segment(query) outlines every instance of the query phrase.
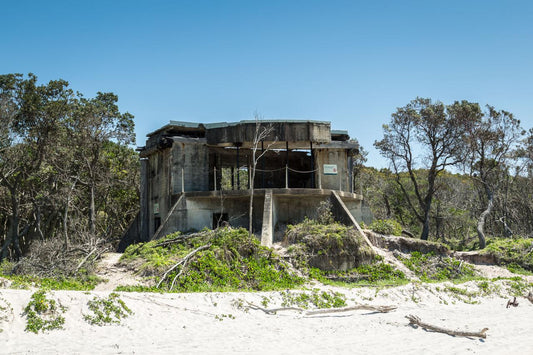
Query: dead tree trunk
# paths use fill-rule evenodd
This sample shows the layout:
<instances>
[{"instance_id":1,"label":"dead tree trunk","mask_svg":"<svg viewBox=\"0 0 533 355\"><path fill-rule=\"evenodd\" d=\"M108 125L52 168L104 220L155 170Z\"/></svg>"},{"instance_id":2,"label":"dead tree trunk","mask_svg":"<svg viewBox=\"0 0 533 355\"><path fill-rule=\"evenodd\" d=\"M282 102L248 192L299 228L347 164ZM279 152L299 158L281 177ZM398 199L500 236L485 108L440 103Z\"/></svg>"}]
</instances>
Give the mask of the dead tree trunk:
<instances>
[{"instance_id":1,"label":"dead tree trunk","mask_svg":"<svg viewBox=\"0 0 533 355\"><path fill-rule=\"evenodd\" d=\"M486 209L482 212L478 219L477 228L477 232L480 246L480 250L481 249L485 248L486 244L486 238L484 233L484 229L485 223L487 216L491 213L493 206L493 194L490 188L486 187L486 192L488 201Z\"/></svg>"},{"instance_id":2,"label":"dead tree trunk","mask_svg":"<svg viewBox=\"0 0 533 355\"><path fill-rule=\"evenodd\" d=\"M250 186L249 214L249 236L251 237L253 233L253 208L254 188L254 184L257 164L258 162L270 148L277 138L274 138L272 143L265 149L262 149L261 153L257 156L257 150L259 149L259 145L270 135L273 130L273 126L262 127L258 116L256 114L256 127L252 147L252 164L251 168L252 170L250 176L251 181L249 182Z\"/></svg>"}]
</instances>

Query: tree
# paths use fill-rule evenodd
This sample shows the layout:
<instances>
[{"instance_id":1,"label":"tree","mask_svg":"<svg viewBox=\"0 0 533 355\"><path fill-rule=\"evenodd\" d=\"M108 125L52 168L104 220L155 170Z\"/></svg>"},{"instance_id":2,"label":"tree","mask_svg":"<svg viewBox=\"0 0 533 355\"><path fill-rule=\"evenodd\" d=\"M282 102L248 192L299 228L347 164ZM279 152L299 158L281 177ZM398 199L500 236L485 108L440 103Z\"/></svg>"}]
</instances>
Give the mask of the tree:
<instances>
[{"instance_id":1,"label":"tree","mask_svg":"<svg viewBox=\"0 0 533 355\"><path fill-rule=\"evenodd\" d=\"M88 99L82 97L77 101L70 127L72 138L76 145L75 155L79 166L79 170L84 174L78 181L88 189L88 226L89 234L94 237L96 233L96 198L98 183L108 181L108 171L102 167L102 156L104 144L110 141L125 145L134 143L134 132L133 115L127 113L121 114L117 105L118 98L115 94L98 92L96 98Z\"/></svg>"},{"instance_id":2,"label":"tree","mask_svg":"<svg viewBox=\"0 0 533 355\"><path fill-rule=\"evenodd\" d=\"M471 104L467 102L455 103L449 107L439 102L434 103L429 99L417 98L391 115L391 120L389 124L383 126L384 134L383 139L374 143L375 147L379 149L381 154L389 160L394 174L407 203L422 225L421 239L427 240L429 235L430 221L430 215L434 194L438 188L436 184L438 176L447 168L454 166L462 160L461 153L464 149L464 143L462 139L467 123L476 113L470 109ZM401 179L401 172L406 172L409 178L407 183ZM410 197L408 184L413 189L415 197ZM416 170L421 168L426 170L422 177Z\"/></svg>"},{"instance_id":3,"label":"tree","mask_svg":"<svg viewBox=\"0 0 533 355\"><path fill-rule=\"evenodd\" d=\"M9 217L9 229L4 243L1 250L0 261L8 255L8 248L12 245L17 258L23 256L19 241L39 219L39 191L42 183L48 174L45 168L45 162L48 152L52 150L52 143L58 130L59 122L69 115L69 107L73 93L68 87L68 83L62 80L51 81L46 85L37 85L37 77L30 73L26 80L19 74L9 74L0 76L0 111L2 126L2 148L0 152L0 184L5 190L9 197L9 205L4 207ZM33 205L36 209L37 218L31 222L29 218L24 219L23 212ZM20 231L21 221L26 225Z\"/></svg>"},{"instance_id":4,"label":"tree","mask_svg":"<svg viewBox=\"0 0 533 355\"><path fill-rule=\"evenodd\" d=\"M477 231L480 248L485 248L486 240L484 229L486 220L493 209L494 203L494 196L509 177L509 170L514 160L513 152L517 144L525 133L520 126L520 121L514 118L512 114L503 110L498 111L493 106L487 106L487 111L477 115L477 119L470 124L465 136L468 149L467 159L465 161L469 174L479 186L485 197L485 207L477 219ZM502 221L507 235L512 234L504 217Z\"/></svg>"},{"instance_id":5,"label":"tree","mask_svg":"<svg viewBox=\"0 0 533 355\"><path fill-rule=\"evenodd\" d=\"M276 141L278 137L274 137L274 141L270 142L266 149L262 149L261 153L257 155L257 152L261 143L270 136L274 129L272 125L266 126L262 126L260 118L256 113L255 118L256 123L255 127L255 131L251 148L252 154L252 159L250 186L249 214L249 234L251 238L253 231L253 205L255 178L257 163L266 153Z\"/></svg>"},{"instance_id":6,"label":"tree","mask_svg":"<svg viewBox=\"0 0 533 355\"><path fill-rule=\"evenodd\" d=\"M48 243L54 253L70 251L62 254L74 256L81 250L93 249L97 231L107 237L99 240L109 243L111 235L117 236L133 217L133 206L137 200L138 160L137 153L127 145L133 142L133 116L119 111L117 105L117 96L110 93L98 93L95 98L87 99L70 89L67 81L53 80L45 84L39 84L35 75L8 74L0 76L0 243L0 260L13 255L17 260L31 249L38 248L38 242ZM43 258L52 264L57 259L58 254Z\"/></svg>"}]
</instances>

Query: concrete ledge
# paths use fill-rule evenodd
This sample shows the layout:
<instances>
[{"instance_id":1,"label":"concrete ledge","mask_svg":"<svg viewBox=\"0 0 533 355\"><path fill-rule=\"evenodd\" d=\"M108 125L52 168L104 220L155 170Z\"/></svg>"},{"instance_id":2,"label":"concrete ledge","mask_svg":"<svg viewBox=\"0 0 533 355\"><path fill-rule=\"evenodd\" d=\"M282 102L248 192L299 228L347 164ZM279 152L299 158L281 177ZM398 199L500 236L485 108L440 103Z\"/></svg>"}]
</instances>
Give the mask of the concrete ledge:
<instances>
[{"instance_id":1,"label":"concrete ledge","mask_svg":"<svg viewBox=\"0 0 533 355\"><path fill-rule=\"evenodd\" d=\"M362 196L358 194L342 191L327 189L296 188L295 188L275 188L271 189L254 189L254 195L263 196L265 195L266 191L270 191L274 195L305 195L326 196L330 196L333 191L339 196L346 199L363 200ZM250 189L245 190L228 190L206 191L193 191L176 194L175 196L180 196L184 194L189 198L214 198L212 197L220 198L221 192L224 197L244 197L250 195Z\"/></svg>"}]
</instances>

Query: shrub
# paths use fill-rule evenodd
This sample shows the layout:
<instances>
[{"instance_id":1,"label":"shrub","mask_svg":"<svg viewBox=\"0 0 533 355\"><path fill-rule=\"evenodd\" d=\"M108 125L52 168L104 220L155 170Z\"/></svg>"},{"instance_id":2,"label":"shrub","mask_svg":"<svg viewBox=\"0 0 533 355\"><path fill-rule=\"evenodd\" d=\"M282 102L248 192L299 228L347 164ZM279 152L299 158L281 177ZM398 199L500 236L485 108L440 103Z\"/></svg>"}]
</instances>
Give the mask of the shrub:
<instances>
[{"instance_id":1,"label":"shrub","mask_svg":"<svg viewBox=\"0 0 533 355\"><path fill-rule=\"evenodd\" d=\"M402 284L408 281L407 280L403 272L395 269L394 267L379 260L375 259L373 263L364 265L345 271L324 271L314 268L310 272L310 277L314 278L324 283L340 282L343 284L364 284L380 282L385 282L389 284Z\"/></svg>"},{"instance_id":2,"label":"shrub","mask_svg":"<svg viewBox=\"0 0 533 355\"><path fill-rule=\"evenodd\" d=\"M423 281L463 280L470 279L476 276L475 270L473 266L462 262L456 259L448 257L437 256L433 253L422 254L422 253L415 251L410 253L410 257L404 257L398 256L399 259Z\"/></svg>"},{"instance_id":3,"label":"shrub","mask_svg":"<svg viewBox=\"0 0 533 355\"><path fill-rule=\"evenodd\" d=\"M163 290L170 290L174 278L176 290L188 292L237 290L247 289L252 290L270 290L290 288L302 284L304 280L289 270L289 266L278 257L271 249L261 246L257 238L249 236L248 231L242 228L238 229L227 227L217 229L213 231L208 230L188 236L171 235L159 240L139 245L128 247L122 259L124 262L141 263L141 268L146 270L150 268L160 275L188 254L199 247L208 245L209 247L192 255L188 262L170 273L161 286ZM163 267L155 268L154 263L156 259Z\"/></svg>"},{"instance_id":4,"label":"shrub","mask_svg":"<svg viewBox=\"0 0 533 355\"><path fill-rule=\"evenodd\" d=\"M284 238L284 244L297 244L288 248L292 256L300 259L305 258L304 263L309 261L314 257L324 256L335 257L347 256L352 257L359 264L365 263L372 259L374 255L373 251L364 243L363 238L356 230L336 222L328 224L323 224L313 220L305 219L302 223L295 225L289 225Z\"/></svg>"},{"instance_id":5,"label":"shrub","mask_svg":"<svg viewBox=\"0 0 533 355\"><path fill-rule=\"evenodd\" d=\"M500 264L504 265L508 265L512 268L518 271L522 268L528 271L533 271L533 239L525 238L519 238L515 239L501 239L489 240L487 245L483 252L495 256Z\"/></svg>"},{"instance_id":6,"label":"shrub","mask_svg":"<svg viewBox=\"0 0 533 355\"><path fill-rule=\"evenodd\" d=\"M384 235L390 235L401 236L402 227L396 220L390 219L374 219L368 228L375 232Z\"/></svg>"}]
</instances>

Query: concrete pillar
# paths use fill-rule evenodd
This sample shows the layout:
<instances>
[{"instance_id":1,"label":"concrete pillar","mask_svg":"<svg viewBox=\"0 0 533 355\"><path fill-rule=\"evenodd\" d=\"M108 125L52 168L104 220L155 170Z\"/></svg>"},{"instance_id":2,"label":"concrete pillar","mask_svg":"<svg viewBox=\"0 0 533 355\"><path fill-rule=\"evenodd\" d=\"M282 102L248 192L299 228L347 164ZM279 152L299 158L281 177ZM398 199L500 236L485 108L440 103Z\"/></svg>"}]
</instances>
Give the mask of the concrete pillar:
<instances>
[{"instance_id":1,"label":"concrete pillar","mask_svg":"<svg viewBox=\"0 0 533 355\"><path fill-rule=\"evenodd\" d=\"M261 245L271 247L273 242L273 209L272 192L271 188L265 191L264 206L262 228L261 241Z\"/></svg>"},{"instance_id":2,"label":"concrete pillar","mask_svg":"<svg viewBox=\"0 0 533 355\"><path fill-rule=\"evenodd\" d=\"M140 181L140 231L139 239L142 241L148 241L150 236L149 235L149 207L148 188L149 190L148 181L149 163L148 158L141 158L140 161L141 168Z\"/></svg>"},{"instance_id":3,"label":"concrete pillar","mask_svg":"<svg viewBox=\"0 0 533 355\"><path fill-rule=\"evenodd\" d=\"M315 168L314 167L315 165L313 151L313 145L311 140L310 143L310 150L311 168L311 188L315 188L315 184L314 180L315 172L314 173Z\"/></svg>"}]
</instances>

